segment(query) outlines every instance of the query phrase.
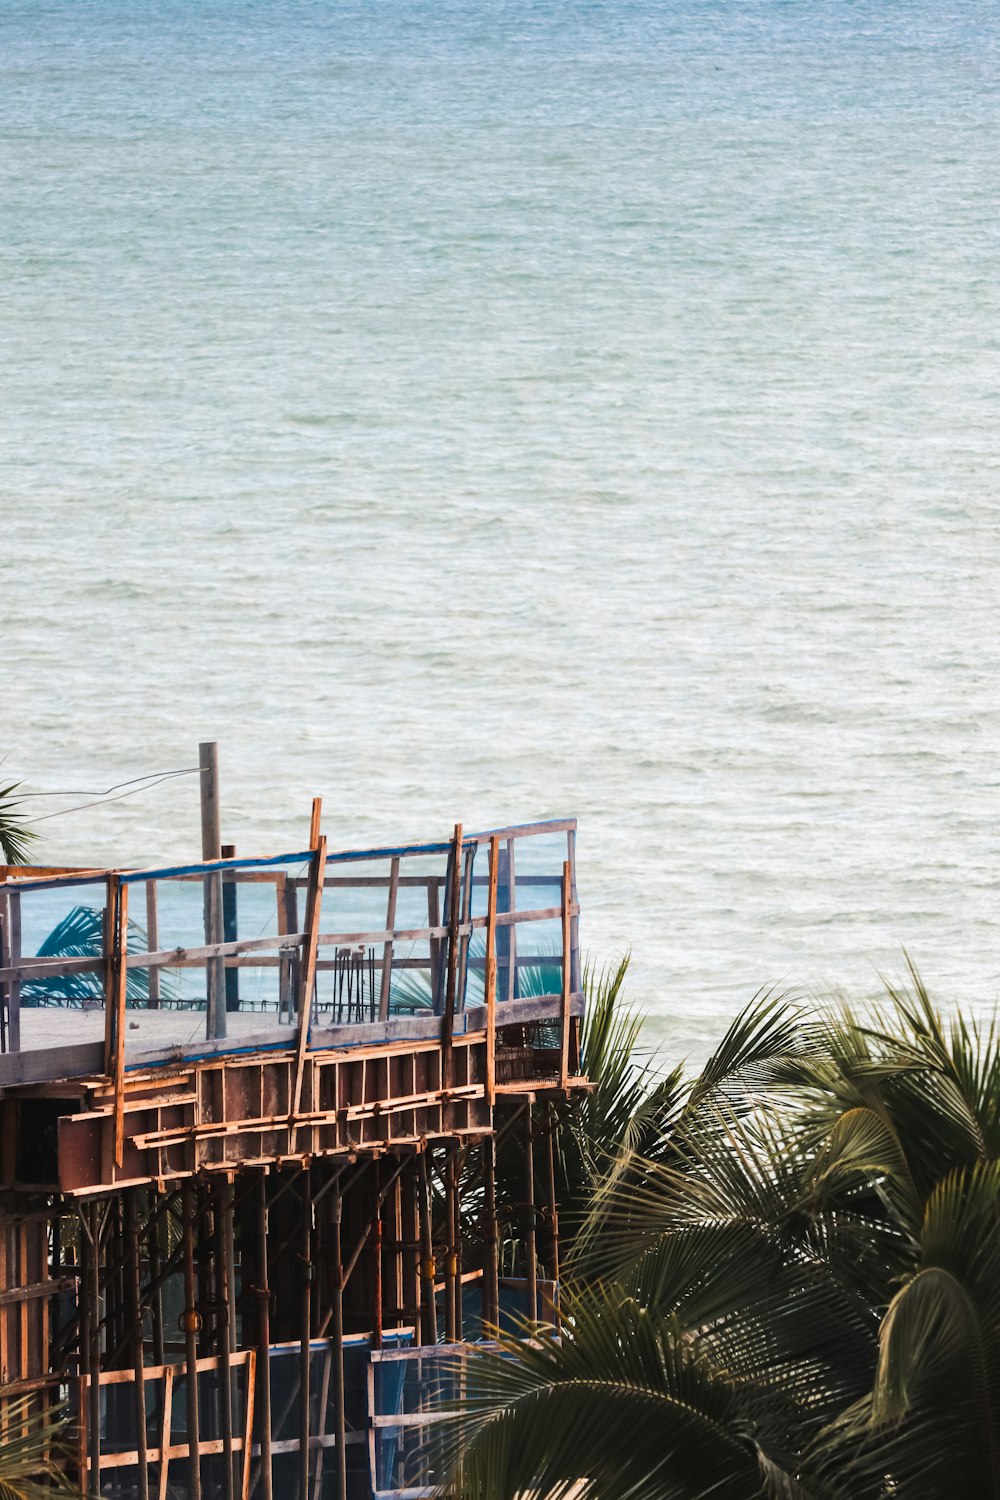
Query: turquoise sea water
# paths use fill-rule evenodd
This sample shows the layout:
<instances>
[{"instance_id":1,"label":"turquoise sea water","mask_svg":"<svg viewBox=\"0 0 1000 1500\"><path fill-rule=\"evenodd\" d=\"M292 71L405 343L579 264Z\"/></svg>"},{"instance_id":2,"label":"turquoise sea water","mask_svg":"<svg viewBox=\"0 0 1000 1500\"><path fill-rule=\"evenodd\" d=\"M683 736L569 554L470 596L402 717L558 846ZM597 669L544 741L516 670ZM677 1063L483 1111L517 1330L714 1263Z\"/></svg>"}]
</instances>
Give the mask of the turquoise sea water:
<instances>
[{"instance_id":1,"label":"turquoise sea water","mask_svg":"<svg viewBox=\"0 0 1000 1500\"><path fill-rule=\"evenodd\" d=\"M1000 394L1000 29L987 0L653 0L369 1L5 0L0 10L0 588L3 768L43 788L99 788L139 772L192 764L200 737L222 742L228 836L247 854L301 846L313 791L324 794L330 840L340 845L576 812L587 940L598 955L632 944L638 993L673 1049L703 1052L737 1003L764 982L871 986L874 966L898 971L905 942L942 998L993 1006L1000 972L1000 676L997 398ZM192 780L45 824L44 858L125 861L189 854L198 844Z\"/></svg>"}]
</instances>

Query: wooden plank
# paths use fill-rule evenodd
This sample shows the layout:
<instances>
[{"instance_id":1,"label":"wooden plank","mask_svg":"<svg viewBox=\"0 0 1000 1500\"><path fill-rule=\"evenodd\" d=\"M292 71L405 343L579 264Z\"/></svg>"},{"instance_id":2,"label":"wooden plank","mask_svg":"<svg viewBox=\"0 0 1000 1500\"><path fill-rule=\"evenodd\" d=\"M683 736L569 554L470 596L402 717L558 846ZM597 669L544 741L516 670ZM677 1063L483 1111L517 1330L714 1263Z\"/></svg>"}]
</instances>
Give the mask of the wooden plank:
<instances>
[{"instance_id":1,"label":"wooden plank","mask_svg":"<svg viewBox=\"0 0 1000 1500\"><path fill-rule=\"evenodd\" d=\"M388 937L383 945L383 950L379 1012L379 1019L383 1021L388 1020L390 1000L393 944L393 937ZM395 917L400 870L400 860L395 856L392 861L388 887L386 917L386 927L391 933L395 924Z\"/></svg>"},{"instance_id":2,"label":"wooden plank","mask_svg":"<svg viewBox=\"0 0 1000 1500\"><path fill-rule=\"evenodd\" d=\"M65 1276L57 1279L49 1279L4 1290L0 1294L0 1308L19 1306L23 1302L28 1302L40 1299L47 1299L67 1291L77 1289L77 1276ZM6 1276L6 1267L0 1257L0 1275Z\"/></svg>"},{"instance_id":3,"label":"wooden plank","mask_svg":"<svg viewBox=\"0 0 1000 1500\"><path fill-rule=\"evenodd\" d=\"M256 1351L252 1349L248 1351L247 1373L245 1378L246 1402L245 1429L243 1443L243 1462L241 1488L241 1500L249 1500L250 1479L251 1469L250 1465L255 1404L256 1374Z\"/></svg>"},{"instance_id":4,"label":"wooden plank","mask_svg":"<svg viewBox=\"0 0 1000 1500\"><path fill-rule=\"evenodd\" d=\"M167 1367L163 1374L164 1386L161 1422L160 1464L158 1479L158 1493L157 1500L167 1500L168 1492L169 1460L168 1452L171 1432L174 1368L172 1365Z\"/></svg>"},{"instance_id":5,"label":"wooden plank","mask_svg":"<svg viewBox=\"0 0 1000 1500\"><path fill-rule=\"evenodd\" d=\"M319 836L313 859L314 884L310 887L306 918L306 940L304 945L299 1005L299 1027L295 1061L295 1072L289 1121L293 1131L291 1143L293 1151L295 1144L295 1118L300 1108L305 1056L308 1044L314 986L327 847L325 836Z\"/></svg>"},{"instance_id":6,"label":"wooden plank","mask_svg":"<svg viewBox=\"0 0 1000 1500\"><path fill-rule=\"evenodd\" d=\"M314 797L312 801L309 842L309 850L316 850L319 846L319 842L321 834L322 806L322 798Z\"/></svg>"}]
</instances>

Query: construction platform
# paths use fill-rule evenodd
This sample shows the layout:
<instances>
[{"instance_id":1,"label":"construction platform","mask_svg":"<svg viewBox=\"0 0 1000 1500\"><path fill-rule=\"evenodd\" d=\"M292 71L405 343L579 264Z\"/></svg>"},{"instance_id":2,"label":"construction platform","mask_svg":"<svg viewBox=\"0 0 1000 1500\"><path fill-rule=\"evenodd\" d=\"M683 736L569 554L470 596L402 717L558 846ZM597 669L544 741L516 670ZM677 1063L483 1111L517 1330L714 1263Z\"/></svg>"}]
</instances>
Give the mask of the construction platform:
<instances>
[{"instance_id":1,"label":"construction platform","mask_svg":"<svg viewBox=\"0 0 1000 1500\"><path fill-rule=\"evenodd\" d=\"M66 1400L76 1420L78 1478L86 1493L120 1497L335 1500L432 1495L441 1479L432 1428L442 1388L460 1379L460 1351L518 1315L538 1324L558 1321L558 1209L553 1149L558 1111L587 1083L580 1073L579 1029L583 1006L573 820L524 825L407 847L328 852L315 805L308 849L259 859L228 857L161 869L71 871L0 867L0 1426L13 1396L30 1391L42 1406ZM498 1150L515 1163L516 1188L497 1166Z\"/></svg>"}]
</instances>

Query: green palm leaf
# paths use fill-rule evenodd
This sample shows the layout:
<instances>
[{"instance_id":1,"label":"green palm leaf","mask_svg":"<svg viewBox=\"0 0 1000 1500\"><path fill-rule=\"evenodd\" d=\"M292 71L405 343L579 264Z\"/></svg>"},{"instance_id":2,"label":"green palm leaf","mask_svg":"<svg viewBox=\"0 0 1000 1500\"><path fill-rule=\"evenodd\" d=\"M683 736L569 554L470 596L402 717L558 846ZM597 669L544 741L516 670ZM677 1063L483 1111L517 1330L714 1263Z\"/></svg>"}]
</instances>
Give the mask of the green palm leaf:
<instances>
[{"instance_id":1,"label":"green palm leaf","mask_svg":"<svg viewBox=\"0 0 1000 1500\"><path fill-rule=\"evenodd\" d=\"M53 1500L63 1496L68 1500L80 1495L78 1489L67 1477L74 1455L64 1408L60 1406L48 1411L40 1410L34 1396L16 1396L10 1387L0 1387L0 1401L4 1406L4 1414L0 1422L0 1500Z\"/></svg>"}]
</instances>

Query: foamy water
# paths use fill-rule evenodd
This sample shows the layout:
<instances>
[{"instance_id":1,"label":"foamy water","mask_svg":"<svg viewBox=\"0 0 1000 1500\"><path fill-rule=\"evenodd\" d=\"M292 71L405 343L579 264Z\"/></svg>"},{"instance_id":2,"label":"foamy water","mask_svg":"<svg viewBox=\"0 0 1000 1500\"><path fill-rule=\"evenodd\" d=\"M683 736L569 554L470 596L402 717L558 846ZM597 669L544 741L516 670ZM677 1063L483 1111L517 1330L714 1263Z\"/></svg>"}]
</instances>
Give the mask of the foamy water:
<instances>
[{"instance_id":1,"label":"foamy water","mask_svg":"<svg viewBox=\"0 0 1000 1500\"><path fill-rule=\"evenodd\" d=\"M998 397L1000 374L998 33L993 5L674 0L222 4L220 0L6 0L0 11L0 577L4 770L43 789L102 787L144 771L195 764L199 738L221 741L227 834L246 853L301 847L314 791L337 846L576 813L586 942L598 956L632 945L635 983L672 1051L704 1052L737 1004L764 983L872 985L875 968L899 971L905 943L942 999L992 1007L998 990ZM194 779L46 823L41 858L129 862L198 851Z\"/></svg>"}]
</instances>

